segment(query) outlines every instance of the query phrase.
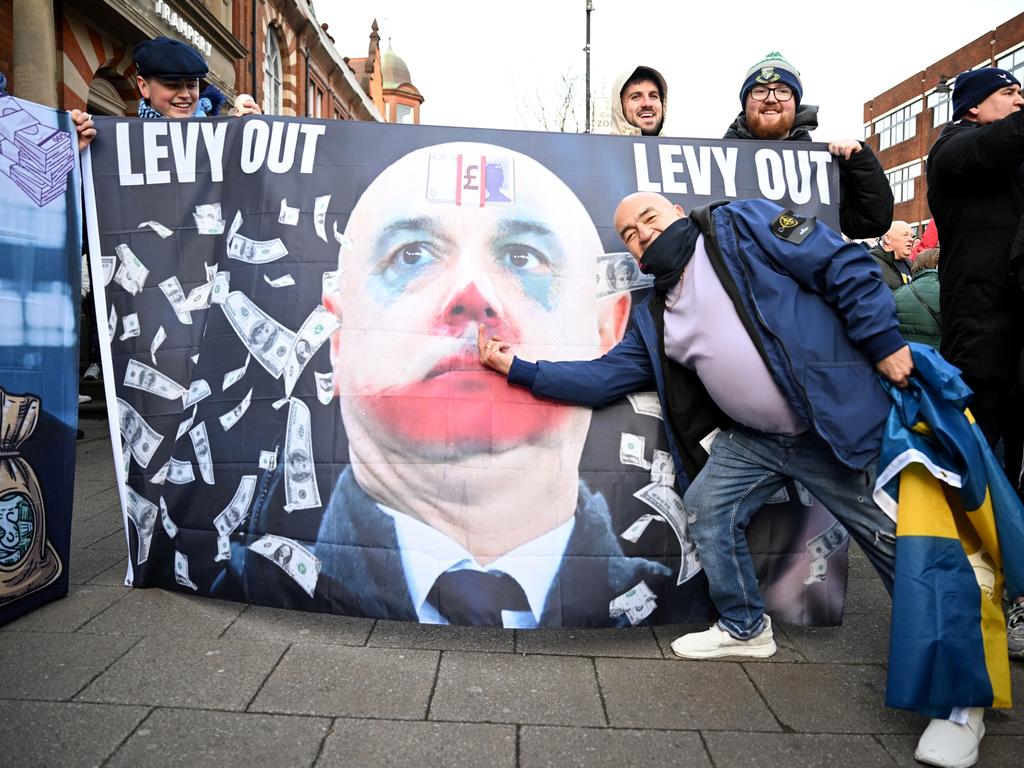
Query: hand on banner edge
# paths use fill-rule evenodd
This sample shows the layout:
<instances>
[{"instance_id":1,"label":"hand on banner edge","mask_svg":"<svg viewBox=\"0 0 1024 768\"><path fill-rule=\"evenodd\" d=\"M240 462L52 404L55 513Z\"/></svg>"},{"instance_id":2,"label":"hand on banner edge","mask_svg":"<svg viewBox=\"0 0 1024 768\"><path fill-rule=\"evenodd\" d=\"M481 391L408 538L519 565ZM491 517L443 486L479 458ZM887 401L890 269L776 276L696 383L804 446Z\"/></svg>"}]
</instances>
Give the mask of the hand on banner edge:
<instances>
[{"instance_id":1,"label":"hand on banner edge","mask_svg":"<svg viewBox=\"0 0 1024 768\"><path fill-rule=\"evenodd\" d=\"M504 343L497 335L486 338L486 330L484 324L479 324L478 329L478 347L481 364L506 376L510 370L514 356L511 352L511 345Z\"/></svg>"},{"instance_id":2,"label":"hand on banner edge","mask_svg":"<svg viewBox=\"0 0 1024 768\"><path fill-rule=\"evenodd\" d=\"M72 109L70 113L72 120L75 124L78 140L78 147L80 152L85 150L96 136L96 131L91 115L78 109Z\"/></svg>"},{"instance_id":3,"label":"hand on banner edge","mask_svg":"<svg viewBox=\"0 0 1024 768\"><path fill-rule=\"evenodd\" d=\"M862 151L863 147L862 143L858 140L854 139L849 139L831 142L828 145L828 151L834 156L841 157L844 159L849 160L852 155Z\"/></svg>"}]
</instances>

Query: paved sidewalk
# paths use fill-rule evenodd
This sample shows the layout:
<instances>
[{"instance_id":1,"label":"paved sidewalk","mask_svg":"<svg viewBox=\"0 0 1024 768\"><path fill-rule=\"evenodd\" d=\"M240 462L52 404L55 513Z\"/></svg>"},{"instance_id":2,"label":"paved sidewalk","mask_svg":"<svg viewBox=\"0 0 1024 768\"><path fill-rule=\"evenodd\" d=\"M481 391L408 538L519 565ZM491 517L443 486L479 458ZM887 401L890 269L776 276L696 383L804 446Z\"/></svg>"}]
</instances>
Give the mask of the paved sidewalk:
<instances>
[{"instance_id":1,"label":"paved sidewalk","mask_svg":"<svg viewBox=\"0 0 1024 768\"><path fill-rule=\"evenodd\" d=\"M83 419L87 439L79 441L69 596L0 630L0 764L6 766L202 766L260 768L323 766L507 767L699 766L817 766L863 768L916 765L911 754L924 720L883 706L890 601L863 556L854 556L846 624L834 630L776 626L781 651L772 660L757 662L686 662L674 659L668 645L685 627L624 630L506 630L436 627L277 610L153 589L134 590L123 587L126 547L116 495L106 420ZM989 714L980 766L1024 765L1024 706ZM1024 664L1013 669L1016 696L1024 696Z\"/></svg>"}]
</instances>

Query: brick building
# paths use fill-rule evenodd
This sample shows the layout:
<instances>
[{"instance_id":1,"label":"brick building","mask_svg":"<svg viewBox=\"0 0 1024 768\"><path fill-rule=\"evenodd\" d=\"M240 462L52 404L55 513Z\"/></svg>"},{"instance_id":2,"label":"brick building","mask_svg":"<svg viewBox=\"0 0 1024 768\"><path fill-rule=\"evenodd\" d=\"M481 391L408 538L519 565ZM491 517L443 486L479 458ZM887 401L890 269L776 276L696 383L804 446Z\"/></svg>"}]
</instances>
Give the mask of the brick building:
<instances>
[{"instance_id":1,"label":"brick building","mask_svg":"<svg viewBox=\"0 0 1024 768\"><path fill-rule=\"evenodd\" d=\"M130 50L141 40L162 35L186 41L200 50L210 64L209 82L220 88L231 100L240 92L252 93L267 114L384 121L387 102L376 22L369 34L368 53L355 69L335 48L333 38L315 16L311 0L0 0L0 71L7 73L11 94L64 109L83 108L95 114L135 115L138 97ZM411 83L403 83L417 95L416 123L422 97Z\"/></svg>"},{"instance_id":2,"label":"brick building","mask_svg":"<svg viewBox=\"0 0 1024 768\"><path fill-rule=\"evenodd\" d=\"M951 115L951 86L956 75L964 71L994 65L1012 72L1024 82L1024 12L1008 21L863 104L865 140L877 154L893 189L895 200L894 219L908 221L917 233L932 219L927 204L927 190L924 165L929 150Z\"/></svg>"}]
</instances>

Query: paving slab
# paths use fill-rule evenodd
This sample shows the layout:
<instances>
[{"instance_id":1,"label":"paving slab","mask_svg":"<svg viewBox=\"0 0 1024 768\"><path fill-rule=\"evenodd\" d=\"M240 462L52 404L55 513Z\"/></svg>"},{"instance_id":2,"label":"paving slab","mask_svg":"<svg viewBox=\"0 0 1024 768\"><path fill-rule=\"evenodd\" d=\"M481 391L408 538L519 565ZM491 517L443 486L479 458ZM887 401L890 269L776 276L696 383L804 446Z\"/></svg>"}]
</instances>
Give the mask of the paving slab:
<instances>
[{"instance_id":1,"label":"paving slab","mask_svg":"<svg viewBox=\"0 0 1024 768\"><path fill-rule=\"evenodd\" d=\"M402 719L424 719L437 668L438 652L430 651L299 644L290 648L251 704L250 710L260 712Z\"/></svg>"},{"instance_id":2,"label":"paving slab","mask_svg":"<svg viewBox=\"0 0 1024 768\"><path fill-rule=\"evenodd\" d=\"M883 705L887 674L881 666L842 664L788 664L766 665L746 664L745 669L780 721L794 731L806 733L846 733L851 734L920 733L925 723L924 718L912 713L887 708Z\"/></svg>"},{"instance_id":3,"label":"paving slab","mask_svg":"<svg viewBox=\"0 0 1024 768\"><path fill-rule=\"evenodd\" d=\"M146 637L81 692L76 700L160 706L192 707L225 710L241 710L246 707L284 652L286 645L262 642L258 643L234 640L195 638ZM105 640L114 640L115 636L104 636Z\"/></svg>"},{"instance_id":4,"label":"paving slab","mask_svg":"<svg viewBox=\"0 0 1024 768\"><path fill-rule=\"evenodd\" d=\"M492 652L513 652L515 631L496 627L456 627L445 625L423 624L401 621L378 620L368 641L368 645L382 647L419 648L423 649Z\"/></svg>"},{"instance_id":5,"label":"paving slab","mask_svg":"<svg viewBox=\"0 0 1024 768\"><path fill-rule=\"evenodd\" d=\"M122 553L127 552L127 539L126 539L123 526L118 522L115 530L106 536L88 545L89 549L99 549ZM86 521L90 523L95 520L99 520L105 517L101 515Z\"/></svg>"},{"instance_id":6,"label":"paving slab","mask_svg":"<svg viewBox=\"0 0 1024 768\"><path fill-rule=\"evenodd\" d=\"M1024 681L1024 663L1017 661L1011 661L1010 665L1013 700L1015 706L1011 710L1001 709L989 710L986 715L986 729L989 734L1003 734L1024 735ZM1022 753L1022 763L1024 763L1024 753Z\"/></svg>"},{"instance_id":7,"label":"paving slab","mask_svg":"<svg viewBox=\"0 0 1024 768\"><path fill-rule=\"evenodd\" d=\"M128 595L128 589L124 587L72 585L67 596L49 603L5 626L2 631L39 632L73 632L97 615Z\"/></svg>"},{"instance_id":8,"label":"paving slab","mask_svg":"<svg viewBox=\"0 0 1024 768\"><path fill-rule=\"evenodd\" d=\"M993 735L987 734L982 741L979 751L979 758L975 768L1010 768L1021 765L1024 760L1024 736ZM900 768L920 768L921 764L914 759L913 754L919 735L895 736L890 734L877 737Z\"/></svg>"},{"instance_id":9,"label":"paving slab","mask_svg":"<svg viewBox=\"0 0 1024 768\"><path fill-rule=\"evenodd\" d=\"M514 725L347 719L337 719L323 746L322 754L316 763L316 768L349 768L353 766L387 766L391 768L511 768L516 765L516 735Z\"/></svg>"},{"instance_id":10,"label":"paving slab","mask_svg":"<svg viewBox=\"0 0 1024 768\"><path fill-rule=\"evenodd\" d=\"M162 637L215 638L221 635L246 607L243 603L215 600L156 588L140 589L132 588L128 596L83 626L80 631L87 633L153 635Z\"/></svg>"},{"instance_id":11,"label":"paving slab","mask_svg":"<svg viewBox=\"0 0 1024 768\"><path fill-rule=\"evenodd\" d=\"M704 738L716 768L779 768L789 766L804 768L893 768L893 761L885 749L871 736L828 734L705 732Z\"/></svg>"},{"instance_id":12,"label":"paving slab","mask_svg":"<svg viewBox=\"0 0 1024 768\"><path fill-rule=\"evenodd\" d=\"M845 614L869 613L884 614L887 618L891 613L891 599L877 574L866 578L852 578L848 580L845 605Z\"/></svg>"},{"instance_id":13,"label":"paving slab","mask_svg":"<svg viewBox=\"0 0 1024 768\"><path fill-rule=\"evenodd\" d=\"M70 552L70 561L67 565L69 570L69 580L71 584L84 584L105 571L115 564L127 560L123 553L119 554L107 551L84 549L75 549Z\"/></svg>"},{"instance_id":14,"label":"paving slab","mask_svg":"<svg viewBox=\"0 0 1024 768\"><path fill-rule=\"evenodd\" d=\"M690 730L779 731L780 726L760 697L741 666L737 663L675 660L621 660L597 659L598 677L611 725L617 727L648 729L655 728Z\"/></svg>"},{"instance_id":15,"label":"paving slab","mask_svg":"<svg viewBox=\"0 0 1024 768\"><path fill-rule=\"evenodd\" d=\"M539 629L516 632L516 652L526 654L551 654L594 657L598 656L640 658L661 658L662 654L650 627L637 628L581 629Z\"/></svg>"},{"instance_id":16,"label":"paving slab","mask_svg":"<svg viewBox=\"0 0 1024 768\"><path fill-rule=\"evenodd\" d=\"M123 521L118 491L116 486L103 489L86 497L81 496L76 493L73 511L73 529L84 522L97 518L102 518L106 520L115 520L119 522Z\"/></svg>"},{"instance_id":17,"label":"paving slab","mask_svg":"<svg viewBox=\"0 0 1024 768\"><path fill-rule=\"evenodd\" d=\"M144 718L150 710L145 707L65 702L0 701L0 736L4 766L60 766L64 768L86 768L100 765Z\"/></svg>"},{"instance_id":18,"label":"paving slab","mask_svg":"<svg viewBox=\"0 0 1024 768\"><path fill-rule=\"evenodd\" d=\"M76 550L92 546L116 532L121 534L122 549L127 549L123 532L123 528L118 520L114 519L107 515L98 514L87 519L80 519L75 515L72 522L71 549Z\"/></svg>"},{"instance_id":19,"label":"paving slab","mask_svg":"<svg viewBox=\"0 0 1024 768\"><path fill-rule=\"evenodd\" d=\"M689 768L700 768L713 766L697 732L523 726L520 735L520 757L519 768L620 768L624 766L685 766Z\"/></svg>"},{"instance_id":20,"label":"paving slab","mask_svg":"<svg viewBox=\"0 0 1024 768\"><path fill-rule=\"evenodd\" d=\"M331 721L325 718L292 717L185 709L156 709L117 751L104 768L134 768L141 766L167 768L194 768L198 766L216 766L220 768L250 768L254 766L300 768L312 766Z\"/></svg>"},{"instance_id":21,"label":"paving slab","mask_svg":"<svg viewBox=\"0 0 1024 768\"><path fill-rule=\"evenodd\" d=\"M445 652L442 657L436 688L430 709L430 719L481 722L502 722L565 725L593 725L602 726L606 724L592 663L590 659L549 656L523 656L508 654L492 654Z\"/></svg>"},{"instance_id":22,"label":"paving slab","mask_svg":"<svg viewBox=\"0 0 1024 768\"><path fill-rule=\"evenodd\" d=\"M846 615L842 627L811 627L788 625L781 627L788 643L810 662L845 664L886 664L888 659L890 622L888 614L860 613Z\"/></svg>"},{"instance_id":23,"label":"paving slab","mask_svg":"<svg viewBox=\"0 0 1024 768\"><path fill-rule=\"evenodd\" d=\"M375 620L356 617L351 617L320 613L305 612L251 605L241 613L221 636L228 638L270 641L288 643L294 642L361 646L365 645Z\"/></svg>"},{"instance_id":24,"label":"paving slab","mask_svg":"<svg viewBox=\"0 0 1024 768\"><path fill-rule=\"evenodd\" d=\"M64 700L71 698L130 648L138 639L127 637L100 637L77 634L0 632L0 694L6 698Z\"/></svg>"},{"instance_id":25,"label":"paving slab","mask_svg":"<svg viewBox=\"0 0 1024 768\"><path fill-rule=\"evenodd\" d=\"M656 626L652 628L663 657L667 659L680 660L671 650L671 642L683 634L706 631L710 625L706 622L701 624L680 624ZM805 659L788 640L782 627L777 625L773 629L778 650L772 657L765 659L753 659L747 660L753 663L788 663L805 661ZM730 660L735 661L740 660L735 658Z\"/></svg>"},{"instance_id":26,"label":"paving slab","mask_svg":"<svg viewBox=\"0 0 1024 768\"><path fill-rule=\"evenodd\" d=\"M103 553L107 557L116 557L122 555L115 563L88 580L89 584L116 586L124 586L127 572L128 558L124 552L117 553L112 551L96 550L94 551ZM92 552L94 550L80 550L81 553Z\"/></svg>"}]
</instances>

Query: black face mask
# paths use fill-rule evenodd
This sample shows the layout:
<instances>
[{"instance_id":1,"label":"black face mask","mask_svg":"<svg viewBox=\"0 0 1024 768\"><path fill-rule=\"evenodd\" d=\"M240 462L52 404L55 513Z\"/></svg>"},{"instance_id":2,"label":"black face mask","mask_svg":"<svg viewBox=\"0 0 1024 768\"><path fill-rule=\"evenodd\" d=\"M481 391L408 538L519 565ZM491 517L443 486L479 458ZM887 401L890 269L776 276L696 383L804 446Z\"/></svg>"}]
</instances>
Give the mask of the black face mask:
<instances>
[{"instance_id":1,"label":"black face mask","mask_svg":"<svg viewBox=\"0 0 1024 768\"><path fill-rule=\"evenodd\" d=\"M668 227L651 243L643 254L639 265L642 273L654 275L656 289L666 292L675 286L692 256L697 238L700 234L699 228L690 217L678 219Z\"/></svg>"}]
</instances>

